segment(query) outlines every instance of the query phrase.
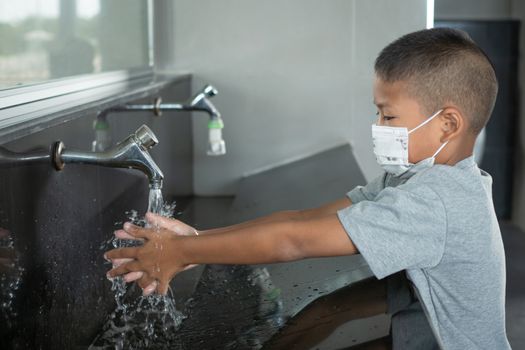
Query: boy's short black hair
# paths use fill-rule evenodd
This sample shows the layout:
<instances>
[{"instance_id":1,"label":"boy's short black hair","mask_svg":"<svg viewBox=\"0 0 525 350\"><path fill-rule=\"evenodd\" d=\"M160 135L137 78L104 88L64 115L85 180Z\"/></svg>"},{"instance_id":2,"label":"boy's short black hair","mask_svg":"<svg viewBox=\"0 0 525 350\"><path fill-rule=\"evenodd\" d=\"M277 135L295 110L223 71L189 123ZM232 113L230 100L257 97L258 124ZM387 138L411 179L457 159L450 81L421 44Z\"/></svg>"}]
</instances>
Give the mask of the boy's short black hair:
<instances>
[{"instance_id":1,"label":"boy's short black hair","mask_svg":"<svg viewBox=\"0 0 525 350\"><path fill-rule=\"evenodd\" d=\"M489 59L480 47L465 32L450 28L433 28L407 34L391 43L381 51L375 62L375 72L377 77L383 81L391 83L401 81L407 82L408 93L418 101L428 115L446 106L447 103L452 103L458 107L468 119L469 128L473 133L478 134L486 124L492 112L495 102L498 89L498 84L493 66Z\"/></svg>"}]
</instances>

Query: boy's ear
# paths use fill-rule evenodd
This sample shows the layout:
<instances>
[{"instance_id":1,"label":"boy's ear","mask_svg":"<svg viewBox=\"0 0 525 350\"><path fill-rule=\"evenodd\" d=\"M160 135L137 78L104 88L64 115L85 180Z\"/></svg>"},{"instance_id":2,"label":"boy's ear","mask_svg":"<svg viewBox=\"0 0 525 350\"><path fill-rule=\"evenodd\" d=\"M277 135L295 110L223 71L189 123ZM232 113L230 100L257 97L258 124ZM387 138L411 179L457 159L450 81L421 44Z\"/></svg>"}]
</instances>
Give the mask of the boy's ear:
<instances>
[{"instance_id":1,"label":"boy's ear","mask_svg":"<svg viewBox=\"0 0 525 350\"><path fill-rule=\"evenodd\" d=\"M446 107L441 114L440 118L442 123L441 122L441 127L443 134L440 141L443 143L452 139L458 136L463 131L466 126L464 117L460 110L454 107Z\"/></svg>"}]
</instances>

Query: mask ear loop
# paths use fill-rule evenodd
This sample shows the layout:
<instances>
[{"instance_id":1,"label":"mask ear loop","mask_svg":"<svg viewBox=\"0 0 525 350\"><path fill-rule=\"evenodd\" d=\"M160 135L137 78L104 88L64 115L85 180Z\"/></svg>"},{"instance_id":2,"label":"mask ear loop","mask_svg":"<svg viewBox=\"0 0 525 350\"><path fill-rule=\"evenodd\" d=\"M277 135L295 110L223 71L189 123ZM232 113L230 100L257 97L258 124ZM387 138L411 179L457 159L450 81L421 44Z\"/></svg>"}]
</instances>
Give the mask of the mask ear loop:
<instances>
[{"instance_id":1,"label":"mask ear loop","mask_svg":"<svg viewBox=\"0 0 525 350\"><path fill-rule=\"evenodd\" d=\"M444 110L442 109L440 109L434 114L426 120L419 125L408 132L409 134L415 131L428 123L434 118L438 115Z\"/></svg>"},{"instance_id":2,"label":"mask ear loop","mask_svg":"<svg viewBox=\"0 0 525 350\"><path fill-rule=\"evenodd\" d=\"M434 154L432 157L433 158L435 158L448 143L450 141L446 141L446 142L442 144Z\"/></svg>"}]
</instances>

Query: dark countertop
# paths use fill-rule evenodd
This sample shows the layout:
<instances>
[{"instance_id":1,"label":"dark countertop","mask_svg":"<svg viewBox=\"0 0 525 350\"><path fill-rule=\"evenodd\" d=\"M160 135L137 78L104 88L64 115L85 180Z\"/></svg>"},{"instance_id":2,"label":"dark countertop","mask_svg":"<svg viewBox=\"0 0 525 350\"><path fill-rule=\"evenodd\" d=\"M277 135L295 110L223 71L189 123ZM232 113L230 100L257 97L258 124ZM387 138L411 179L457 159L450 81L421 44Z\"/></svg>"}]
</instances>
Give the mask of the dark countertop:
<instances>
[{"instance_id":1,"label":"dark countertop","mask_svg":"<svg viewBox=\"0 0 525 350\"><path fill-rule=\"evenodd\" d=\"M343 197L348 191L356 186L365 184L365 180L348 144L318 154L302 160L245 178L241 182L232 209L232 216L239 221L247 220L279 210L312 208ZM294 315L321 294L326 294L356 281L372 276L371 272L361 255L344 257L315 259L281 264L274 264L266 266L275 284L281 288L285 313L288 317ZM317 289L319 293L313 294L310 289Z\"/></svg>"},{"instance_id":2,"label":"dark countertop","mask_svg":"<svg viewBox=\"0 0 525 350\"><path fill-rule=\"evenodd\" d=\"M193 295L185 304L183 312L187 317L182 324L177 337L184 348L214 349L229 348L248 349L260 347L292 318L317 298L372 276L370 269L360 255L346 257L311 259L289 263L254 266L231 266L209 265L204 268L196 285L187 282L199 275L182 276L186 271L173 280L172 289L184 285L187 290L179 291L177 299L180 305L188 295ZM201 229L223 226L247 220L279 210L314 207L342 197L354 186L364 184L365 180L356 162L349 145L344 145L296 162L244 178L240 182L235 198L224 197L192 198L180 219ZM372 320L377 336L366 330L372 327L370 320L353 327L352 341L359 342L383 335L385 331L385 319Z\"/></svg>"}]
</instances>

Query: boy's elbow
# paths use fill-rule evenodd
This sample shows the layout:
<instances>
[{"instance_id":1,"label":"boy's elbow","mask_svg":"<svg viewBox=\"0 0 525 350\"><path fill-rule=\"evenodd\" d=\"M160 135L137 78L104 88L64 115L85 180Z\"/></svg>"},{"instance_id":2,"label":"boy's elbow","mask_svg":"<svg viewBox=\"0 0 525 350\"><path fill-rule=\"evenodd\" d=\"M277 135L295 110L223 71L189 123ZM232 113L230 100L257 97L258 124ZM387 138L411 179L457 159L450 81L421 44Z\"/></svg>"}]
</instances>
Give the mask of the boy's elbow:
<instances>
[{"instance_id":1,"label":"boy's elbow","mask_svg":"<svg viewBox=\"0 0 525 350\"><path fill-rule=\"evenodd\" d=\"M287 233L278 237L276 237L278 240L275 245L278 248L274 250L276 254L275 259L278 262L286 262L300 260L305 258L307 256L303 250L303 245L297 241L296 237L292 234L292 230L287 230ZM289 226L294 225L292 224L288 224Z\"/></svg>"},{"instance_id":2,"label":"boy's elbow","mask_svg":"<svg viewBox=\"0 0 525 350\"><path fill-rule=\"evenodd\" d=\"M300 222L290 223L286 230L287 234L283 235L280 244L280 257L281 261L290 261L299 260L307 258L350 255L359 253L356 247L342 226L335 214L329 217L325 217L313 220L304 220Z\"/></svg>"},{"instance_id":3,"label":"boy's elbow","mask_svg":"<svg viewBox=\"0 0 525 350\"><path fill-rule=\"evenodd\" d=\"M278 251L277 258L278 262L288 262L293 261L300 260L305 258L305 255L298 246L290 242L284 243L284 242L280 244Z\"/></svg>"}]
</instances>

